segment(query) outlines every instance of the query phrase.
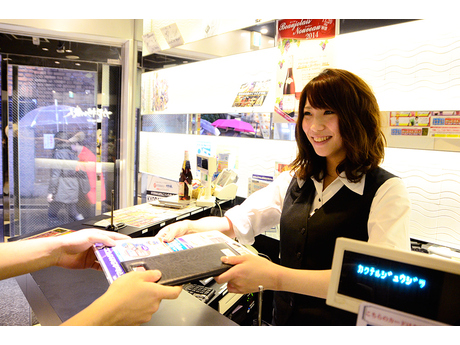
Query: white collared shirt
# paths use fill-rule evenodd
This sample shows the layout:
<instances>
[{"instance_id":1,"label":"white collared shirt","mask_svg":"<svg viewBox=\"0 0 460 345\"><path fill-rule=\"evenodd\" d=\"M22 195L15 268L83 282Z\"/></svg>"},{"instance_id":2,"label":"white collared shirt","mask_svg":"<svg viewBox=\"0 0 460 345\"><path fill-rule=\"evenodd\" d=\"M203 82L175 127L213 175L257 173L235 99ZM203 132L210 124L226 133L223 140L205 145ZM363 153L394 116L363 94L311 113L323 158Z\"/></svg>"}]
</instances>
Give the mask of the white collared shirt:
<instances>
[{"instance_id":1,"label":"white collared shirt","mask_svg":"<svg viewBox=\"0 0 460 345\"><path fill-rule=\"evenodd\" d=\"M405 250L410 250L409 226L410 214L410 201L408 193L403 181L398 177L388 179L377 191L371 205L368 224L369 243L379 244ZM283 172L278 178L266 187L252 194L240 205L234 207L226 212L225 216L232 222L234 231L239 241L244 244L253 244L255 236L262 233L279 224L285 195L293 176L288 172ZM312 214L337 193L344 185L355 193L362 195L364 190L365 178L357 183L349 182L342 173L338 178L333 181L323 192L323 181L319 182L312 178L316 191L311 210ZM298 179L299 186L302 186L305 181Z\"/></svg>"}]
</instances>

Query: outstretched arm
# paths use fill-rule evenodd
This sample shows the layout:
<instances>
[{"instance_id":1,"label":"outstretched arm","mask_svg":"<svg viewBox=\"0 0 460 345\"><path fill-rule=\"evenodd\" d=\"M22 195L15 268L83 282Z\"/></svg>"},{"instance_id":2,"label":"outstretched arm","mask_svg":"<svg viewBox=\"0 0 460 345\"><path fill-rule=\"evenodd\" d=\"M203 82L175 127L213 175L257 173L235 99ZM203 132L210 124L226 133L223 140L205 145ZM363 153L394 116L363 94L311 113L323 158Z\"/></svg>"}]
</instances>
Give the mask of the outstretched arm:
<instances>
[{"instance_id":1,"label":"outstretched arm","mask_svg":"<svg viewBox=\"0 0 460 345\"><path fill-rule=\"evenodd\" d=\"M166 242L171 242L174 238L182 236L188 233L204 232L207 231L217 230L221 232L230 237L235 237L231 221L226 217L216 217L210 216L208 217L204 217L195 221L187 220L176 222L169 225L160 230L156 237L160 238Z\"/></svg>"},{"instance_id":2,"label":"outstretched arm","mask_svg":"<svg viewBox=\"0 0 460 345\"><path fill-rule=\"evenodd\" d=\"M278 291L285 291L302 294L326 299L331 274L331 270L311 270L293 269L281 266L259 256L251 255L243 255L237 256L222 257L223 262L234 266L219 276L215 278L216 282L220 284L227 282L227 287L229 292L245 294L244 293L258 292L258 286L262 285L264 289Z\"/></svg>"},{"instance_id":3,"label":"outstretched arm","mask_svg":"<svg viewBox=\"0 0 460 345\"><path fill-rule=\"evenodd\" d=\"M93 229L76 231L75 233L54 237L34 239L5 243L0 243L0 280L32 272L52 266L58 266L66 268L75 268L80 269L89 268L100 269L95 256L92 246L96 243L102 243L108 246L113 246L116 240L129 238L128 236L116 233Z\"/></svg>"},{"instance_id":4,"label":"outstretched arm","mask_svg":"<svg viewBox=\"0 0 460 345\"><path fill-rule=\"evenodd\" d=\"M93 245L98 242L108 246L115 246L115 240L129 239L128 236L112 232L93 229L86 229L70 234L54 237L26 240L0 244L0 280L32 272L52 266L59 266L64 268L83 269L88 268L101 269L93 250ZM148 271L144 272L130 272L117 279L109 288L106 293L99 298L88 307L67 321L62 325L139 325L150 320L153 313L156 312L162 299L176 299L182 290L181 286L171 287L155 284L161 277L160 271Z\"/></svg>"}]
</instances>

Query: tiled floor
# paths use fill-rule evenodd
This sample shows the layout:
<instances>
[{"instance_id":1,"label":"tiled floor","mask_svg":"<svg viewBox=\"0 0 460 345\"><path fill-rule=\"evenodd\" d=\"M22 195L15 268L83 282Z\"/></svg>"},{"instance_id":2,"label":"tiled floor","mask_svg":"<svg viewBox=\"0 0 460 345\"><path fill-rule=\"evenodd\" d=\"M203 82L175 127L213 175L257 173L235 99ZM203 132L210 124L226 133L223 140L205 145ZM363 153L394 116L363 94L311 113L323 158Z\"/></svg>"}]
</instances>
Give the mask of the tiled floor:
<instances>
[{"instance_id":1,"label":"tiled floor","mask_svg":"<svg viewBox=\"0 0 460 345\"><path fill-rule=\"evenodd\" d=\"M10 278L2 281L0 281L0 326L27 326L39 324L19 286L14 278Z\"/></svg>"}]
</instances>

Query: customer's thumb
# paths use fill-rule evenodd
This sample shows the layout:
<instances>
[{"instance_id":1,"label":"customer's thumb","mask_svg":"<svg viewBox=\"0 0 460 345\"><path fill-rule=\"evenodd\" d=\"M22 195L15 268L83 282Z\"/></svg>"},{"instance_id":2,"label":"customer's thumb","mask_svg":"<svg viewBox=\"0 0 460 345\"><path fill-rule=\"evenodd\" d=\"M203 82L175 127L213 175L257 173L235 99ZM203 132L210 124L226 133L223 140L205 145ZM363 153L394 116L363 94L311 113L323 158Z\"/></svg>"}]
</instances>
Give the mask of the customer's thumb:
<instances>
[{"instance_id":1,"label":"customer's thumb","mask_svg":"<svg viewBox=\"0 0 460 345\"><path fill-rule=\"evenodd\" d=\"M156 282L160 279L162 274L161 273L159 270L147 270L145 273L145 281L152 282Z\"/></svg>"}]
</instances>

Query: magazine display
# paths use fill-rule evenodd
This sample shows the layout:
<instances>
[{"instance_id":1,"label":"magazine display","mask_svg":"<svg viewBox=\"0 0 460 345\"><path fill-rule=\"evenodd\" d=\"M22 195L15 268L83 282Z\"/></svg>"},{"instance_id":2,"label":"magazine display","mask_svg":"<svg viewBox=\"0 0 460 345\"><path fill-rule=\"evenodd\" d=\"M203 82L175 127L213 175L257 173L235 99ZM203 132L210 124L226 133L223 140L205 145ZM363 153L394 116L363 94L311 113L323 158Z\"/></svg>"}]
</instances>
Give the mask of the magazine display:
<instances>
[{"instance_id":1,"label":"magazine display","mask_svg":"<svg viewBox=\"0 0 460 345\"><path fill-rule=\"evenodd\" d=\"M166 243L157 238L153 237L134 238L127 240L119 240L115 246L111 247L100 246L99 244L94 245L94 250L98 260L110 284L115 280L126 272L123 267L123 263L161 255L209 245L219 243L225 243L237 253L241 255L248 254L253 254L249 249L218 231L207 232L188 234L173 240L172 242ZM228 254L222 254L223 257Z\"/></svg>"}]
</instances>

